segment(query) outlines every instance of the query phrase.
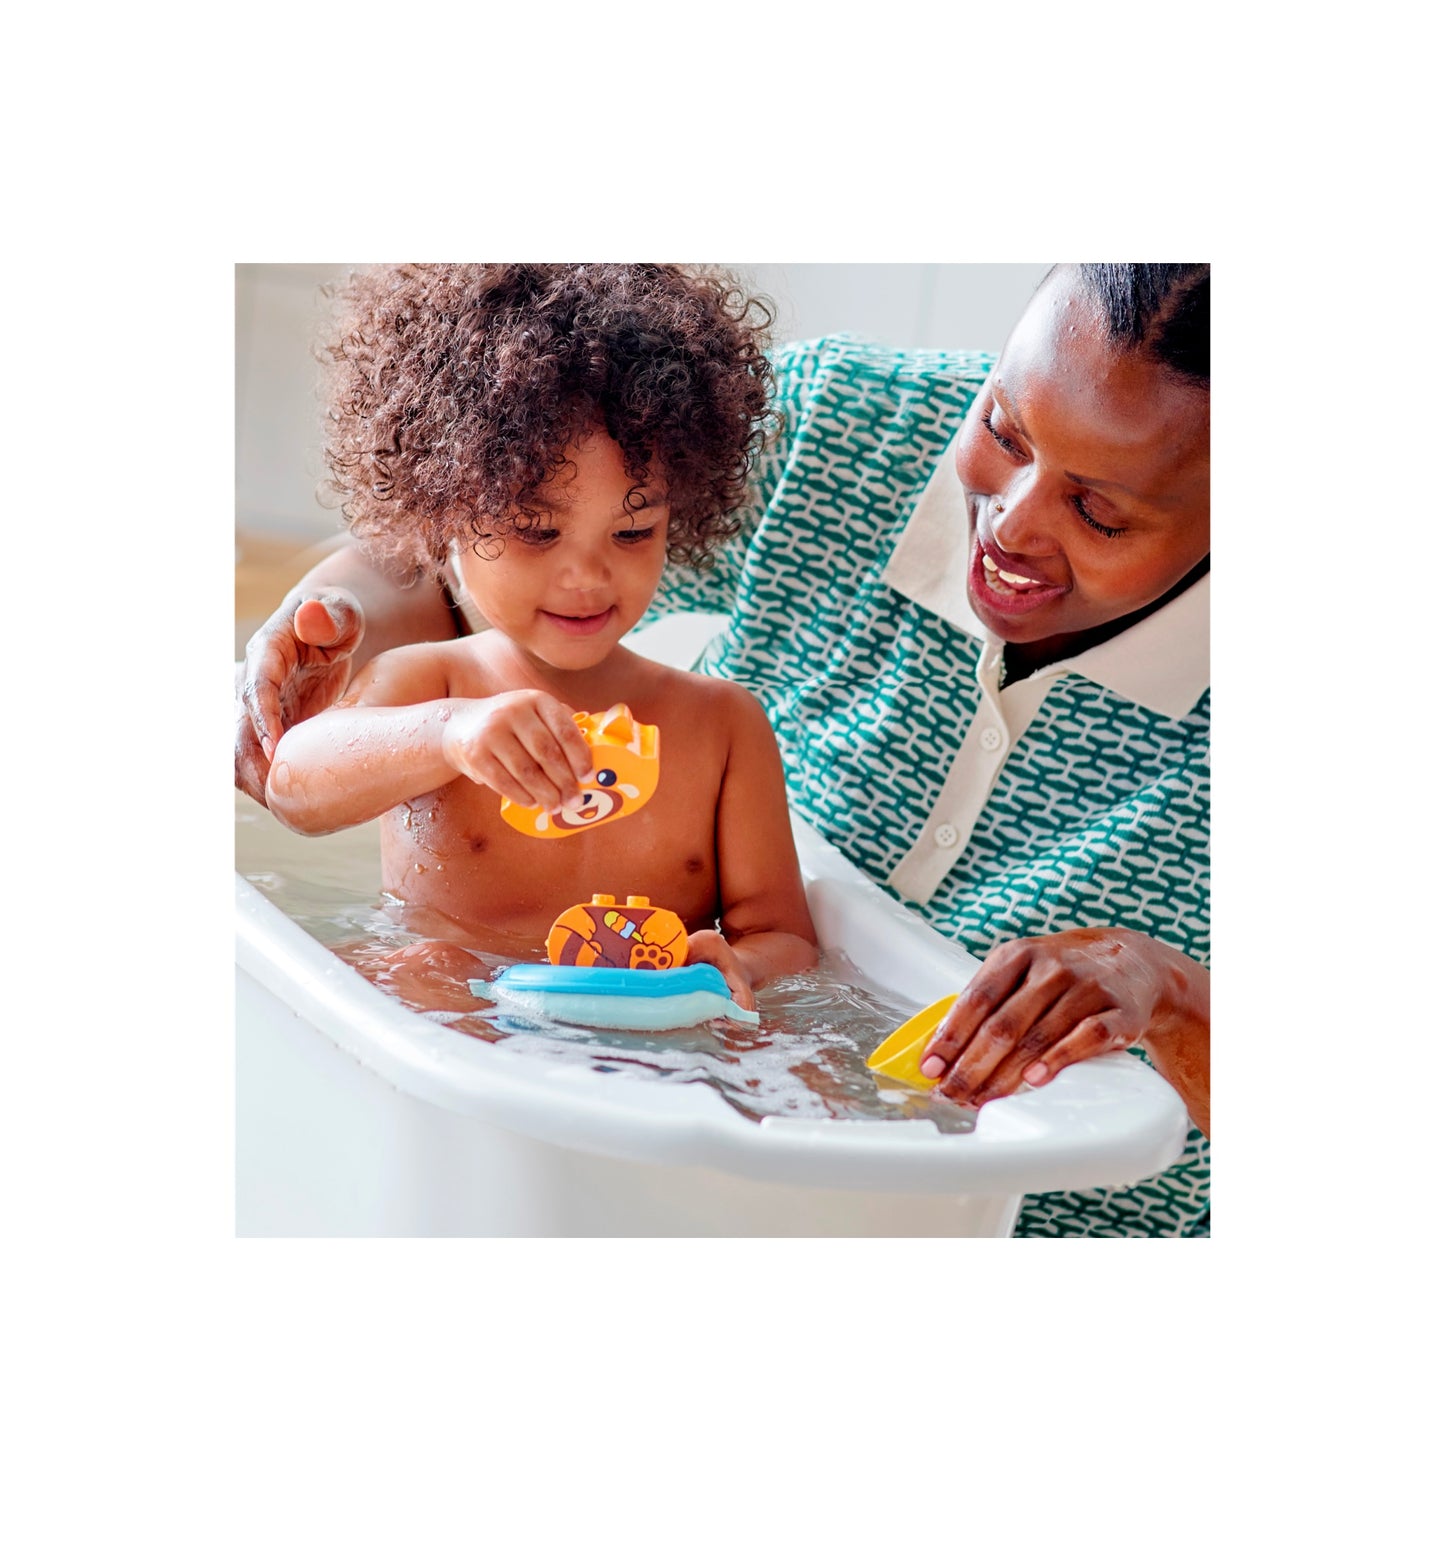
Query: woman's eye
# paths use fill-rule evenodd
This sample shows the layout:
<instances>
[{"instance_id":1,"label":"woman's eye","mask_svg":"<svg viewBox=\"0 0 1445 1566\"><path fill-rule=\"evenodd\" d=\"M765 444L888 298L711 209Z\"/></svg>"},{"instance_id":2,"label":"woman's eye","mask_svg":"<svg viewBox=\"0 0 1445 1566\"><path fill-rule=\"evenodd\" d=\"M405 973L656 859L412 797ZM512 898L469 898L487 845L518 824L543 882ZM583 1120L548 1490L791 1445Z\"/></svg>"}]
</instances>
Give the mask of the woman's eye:
<instances>
[{"instance_id":1,"label":"woman's eye","mask_svg":"<svg viewBox=\"0 0 1445 1566\"><path fill-rule=\"evenodd\" d=\"M992 414L982 420L983 427L1004 452L1015 457L1023 457L1023 452L1019 447L990 422Z\"/></svg>"},{"instance_id":2,"label":"woman's eye","mask_svg":"<svg viewBox=\"0 0 1445 1566\"><path fill-rule=\"evenodd\" d=\"M1091 528L1105 537L1116 537L1123 533L1126 529L1110 527L1097 521L1089 512L1082 496L1073 496L1072 502L1081 519Z\"/></svg>"}]
</instances>

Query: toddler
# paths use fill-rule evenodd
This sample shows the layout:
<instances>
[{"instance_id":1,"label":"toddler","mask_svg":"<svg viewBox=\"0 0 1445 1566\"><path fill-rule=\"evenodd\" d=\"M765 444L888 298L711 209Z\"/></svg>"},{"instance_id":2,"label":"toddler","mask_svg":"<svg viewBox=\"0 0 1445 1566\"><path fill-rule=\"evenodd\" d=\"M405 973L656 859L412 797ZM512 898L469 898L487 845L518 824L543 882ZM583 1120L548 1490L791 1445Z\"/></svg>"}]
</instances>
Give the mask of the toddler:
<instances>
[{"instance_id":1,"label":"toddler","mask_svg":"<svg viewBox=\"0 0 1445 1566\"><path fill-rule=\"evenodd\" d=\"M271 812L294 830L315 835L381 817L383 888L408 904L443 916L473 944L509 954L534 954L559 913L599 892L640 895L679 914L689 934L687 961L715 963L744 1007L765 980L812 966L817 951L790 829L780 755L761 706L739 685L659 665L620 645L647 609L668 559L704 564L715 541L730 534L772 385L753 308L728 281L661 265L480 265L379 268L352 277L340 292L342 311L329 347L328 464L351 530L373 559L394 571L438 570L448 556L487 628L455 640L389 650L361 669L337 705L289 729L275 749L266 790ZM656 793L601 826L582 794L593 760L573 714L603 714L620 705L660 736ZM503 821L503 795L551 826L540 838ZM453 944L442 961L466 976L465 948Z\"/></svg>"}]
</instances>

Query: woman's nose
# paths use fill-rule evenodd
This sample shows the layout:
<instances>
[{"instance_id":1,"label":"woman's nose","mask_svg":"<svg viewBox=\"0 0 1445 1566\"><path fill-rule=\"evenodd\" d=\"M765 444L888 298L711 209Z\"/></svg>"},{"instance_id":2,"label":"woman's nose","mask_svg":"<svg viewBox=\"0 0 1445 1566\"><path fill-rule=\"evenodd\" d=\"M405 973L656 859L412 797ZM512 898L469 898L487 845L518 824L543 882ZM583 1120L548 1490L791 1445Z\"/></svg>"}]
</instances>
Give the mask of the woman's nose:
<instances>
[{"instance_id":1,"label":"woman's nose","mask_svg":"<svg viewBox=\"0 0 1445 1566\"><path fill-rule=\"evenodd\" d=\"M1027 479L1021 479L993 501L988 517L990 531L1002 550L1020 557L1046 555L1056 552L1056 543L1045 516L1045 503L1037 485Z\"/></svg>"}]
</instances>

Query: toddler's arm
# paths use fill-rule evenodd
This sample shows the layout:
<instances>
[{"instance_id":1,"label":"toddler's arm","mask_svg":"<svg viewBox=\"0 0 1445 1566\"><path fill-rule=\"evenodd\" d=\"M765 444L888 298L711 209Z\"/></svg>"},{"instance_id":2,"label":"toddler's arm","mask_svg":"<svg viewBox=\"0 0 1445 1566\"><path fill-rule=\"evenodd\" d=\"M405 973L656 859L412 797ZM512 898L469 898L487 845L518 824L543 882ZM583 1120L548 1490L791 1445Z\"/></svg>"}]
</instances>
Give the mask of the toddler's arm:
<instances>
[{"instance_id":1,"label":"toddler's arm","mask_svg":"<svg viewBox=\"0 0 1445 1566\"><path fill-rule=\"evenodd\" d=\"M278 743L267 782L267 805L282 823L306 835L323 834L372 819L398 805L464 776L527 805L553 809L578 795L578 781L590 770L591 756L566 704L535 690L510 691L489 697L454 697L449 694L448 651L432 644L384 652L364 669L338 704L291 728Z\"/></svg>"},{"instance_id":2,"label":"toddler's arm","mask_svg":"<svg viewBox=\"0 0 1445 1566\"><path fill-rule=\"evenodd\" d=\"M700 931L689 938L689 959L712 962L723 971L741 1004L751 1006L751 995L740 992L740 979L749 992L774 978L813 967L817 960L816 936L806 902L788 811L783 769L776 741L761 706L749 693L734 685L730 690L732 724L728 759L718 803L716 833L721 904L721 934Z\"/></svg>"},{"instance_id":3,"label":"toddler's arm","mask_svg":"<svg viewBox=\"0 0 1445 1566\"><path fill-rule=\"evenodd\" d=\"M289 726L331 705L370 658L395 646L452 639L458 632L440 585L430 577L403 588L368 563L352 543L335 550L305 574L250 639L236 677L235 785L260 803L266 802L265 780L277 741Z\"/></svg>"}]
</instances>

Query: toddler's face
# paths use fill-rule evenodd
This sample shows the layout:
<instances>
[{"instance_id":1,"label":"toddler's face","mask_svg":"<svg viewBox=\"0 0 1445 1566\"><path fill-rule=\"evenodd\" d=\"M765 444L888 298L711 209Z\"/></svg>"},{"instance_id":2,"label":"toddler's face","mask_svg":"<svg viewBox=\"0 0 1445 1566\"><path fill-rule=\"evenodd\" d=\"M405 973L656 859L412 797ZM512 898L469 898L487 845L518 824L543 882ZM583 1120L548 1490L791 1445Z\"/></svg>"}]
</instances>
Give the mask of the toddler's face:
<instances>
[{"instance_id":1,"label":"toddler's face","mask_svg":"<svg viewBox=\"0 0 1445 1566\"><path fill-rule=\"evenodd\" d=\"M661 482L638 486L627 476L620 447L604 432L596 432L565 451L574 468L547 494L548 512L532 527L505 536L496 559L484 559L465 544L458 552L458 569L467 590L489 623L544 663L556 669L582 670L600 663L641 617L655 593L666 559L669 512ZM625 502L640 491L644 504L629 511Z\"/></svg>"}]
</instances>

